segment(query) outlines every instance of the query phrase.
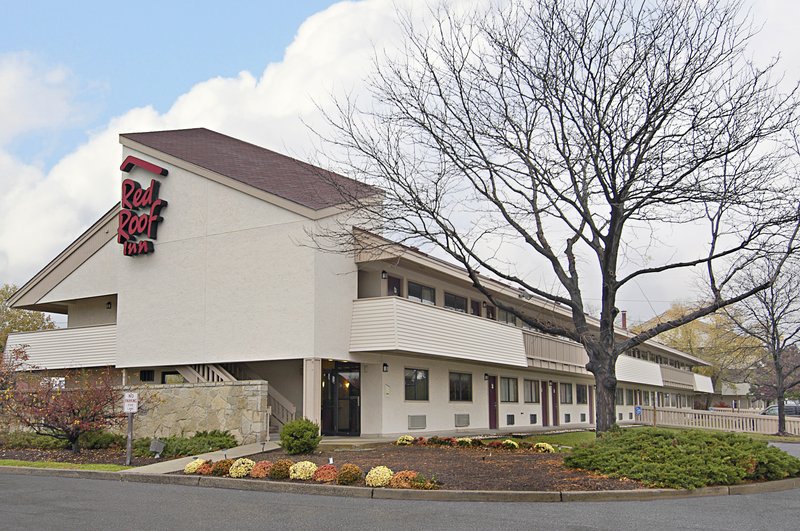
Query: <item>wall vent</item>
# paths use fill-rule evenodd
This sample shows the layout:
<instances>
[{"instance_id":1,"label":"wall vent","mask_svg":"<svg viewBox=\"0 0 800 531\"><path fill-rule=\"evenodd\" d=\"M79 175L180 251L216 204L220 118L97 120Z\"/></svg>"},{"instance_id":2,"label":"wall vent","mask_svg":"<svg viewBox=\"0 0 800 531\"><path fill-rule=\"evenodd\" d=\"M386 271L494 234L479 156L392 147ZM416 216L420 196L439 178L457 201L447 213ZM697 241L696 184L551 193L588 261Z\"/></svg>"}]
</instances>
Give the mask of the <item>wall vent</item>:
<instances>
[{"instance_id":1,"label":"wall vent","mask_svg":"<svg viewBox=\"0 0 800 531\"><path fill-rule=\"evenodd\" d=\"M426 415L408 415L408 429L426 429Z\"/></svg>"},{"instance_id":2,"label":"wall vent","mask_svg":"<svg viewBox=\"0 0 800 531\"><path fill-rule=\"evenodd\" d=\"M515 425L515 415L512 414L508 414L506 424L509 426Z\"/></svg>"},{"instance_id":3,"label":"wall vent","mask_svg":"<svg viewBox=\"0 0 800 531\"><path fill-rule=\"evenodd\" d=\"M537 424L537 414L530 414L530 424L535 425L533 424Z\"/></svg>"},{"instance_id":4,"label":"wall vent","mask_svg":"<svg viewBox=\"0 0 800 531\"><path fill-rule=\"evenodd\" d=\"M454 419L455 427L468 427L470 424L470 418L469 414L463 413L458 413L454 415Z\"/></svg>"}]
</instances>

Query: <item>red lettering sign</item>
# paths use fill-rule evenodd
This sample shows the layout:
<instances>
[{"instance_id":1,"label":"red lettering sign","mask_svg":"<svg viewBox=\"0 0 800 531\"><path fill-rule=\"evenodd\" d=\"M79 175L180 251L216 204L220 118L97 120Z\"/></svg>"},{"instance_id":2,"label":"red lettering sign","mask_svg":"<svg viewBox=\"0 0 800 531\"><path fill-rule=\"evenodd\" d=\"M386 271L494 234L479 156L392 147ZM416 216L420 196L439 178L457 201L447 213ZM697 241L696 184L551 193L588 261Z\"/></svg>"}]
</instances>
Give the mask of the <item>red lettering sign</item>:
<instances>
[{"instance_id":1,"label":"red lettering sign","mask_svg":"<svg viewBox=\"0 0 800 531\"><path fill-rule=\"evenodd\" d=\"M123 253L127 256L152 253L154 249L153 240L157 239L157 233L158 225L163 219L160 215L161 210L166 207L168 203L158 197L160 184L156 179L151 179L149 186L144 190L138 182L131 179L125 179L122 183L122 190L121 208L118 218L118 242L123 245Z\"/></svg>"}]
</instances>

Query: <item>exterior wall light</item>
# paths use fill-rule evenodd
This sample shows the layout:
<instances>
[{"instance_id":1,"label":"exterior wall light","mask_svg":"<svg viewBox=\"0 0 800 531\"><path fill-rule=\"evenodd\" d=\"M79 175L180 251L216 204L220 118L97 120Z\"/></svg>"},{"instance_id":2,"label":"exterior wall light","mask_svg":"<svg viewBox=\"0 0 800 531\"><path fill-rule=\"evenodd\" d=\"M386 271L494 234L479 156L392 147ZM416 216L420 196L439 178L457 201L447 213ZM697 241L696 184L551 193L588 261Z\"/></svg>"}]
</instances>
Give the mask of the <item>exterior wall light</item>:
<instances>
[{"instance_id":1,"label":"exterior wall light","mask_svg":"<svg viewBox=\"0 0 800 531\"><path fill-rule=\"evenodd\" d=\"M387 363L383 363L382 367L382 371L385 373L388 373L389 367Z\"/></svg>"},{"instance_id":2,"label":"exterior wall light","mask_svg":"<svg viewBox=\"0 0 800 531\"><path fill-rule=\"evenodd\" d=\"M106 308L107 310L111 310L112 308L112 304L110 301L106 303Z\"/></svg>"},{"instance_id":3,"label":"exterior wall light","mask_svg":"<svg viewBox=\"0 0 800 531\"><path fill-rule=\"evenodd\" d=\"M387 279L388 277L388 275L386 271L384 270L382 271L381 272L381 279Z\"/></svg>"},{"instance_id":4,"label":"exterior wall light","mask_svg":"<svg viewBox=\"0 0 800 531\"><path fill-rule=\"evenodd\" d=\"M488 381L489 380L489 376L488 373L485 373L484 376L484 381Z\"/></svg>"}]
</instances>

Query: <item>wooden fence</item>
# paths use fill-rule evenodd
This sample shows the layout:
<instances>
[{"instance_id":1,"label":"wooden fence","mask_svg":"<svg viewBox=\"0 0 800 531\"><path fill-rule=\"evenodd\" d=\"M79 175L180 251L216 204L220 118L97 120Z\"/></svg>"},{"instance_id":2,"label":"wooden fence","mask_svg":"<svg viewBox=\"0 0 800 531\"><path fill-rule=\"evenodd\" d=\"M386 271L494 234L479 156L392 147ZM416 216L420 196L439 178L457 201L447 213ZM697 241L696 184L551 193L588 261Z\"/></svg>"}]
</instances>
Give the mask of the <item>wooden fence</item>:
<instances>
[{"instance_id":1,"label":"wooden fence","mask_svg":"<svg viewBox=\"0 0 800 531\"><path fill-rule=\"evenodd\" d=\"M655 425L660 426L696 428L738 432L773 434L778 431L778 417L774 416L734 412L726 412L670 408L657 408ZM641 407L641 414L636 415L636 422L645 425L653 425L653 407ZM800 436L800 418L792 417L786 417L786 431L791 434Z\"/></svg>"}]
</instances>

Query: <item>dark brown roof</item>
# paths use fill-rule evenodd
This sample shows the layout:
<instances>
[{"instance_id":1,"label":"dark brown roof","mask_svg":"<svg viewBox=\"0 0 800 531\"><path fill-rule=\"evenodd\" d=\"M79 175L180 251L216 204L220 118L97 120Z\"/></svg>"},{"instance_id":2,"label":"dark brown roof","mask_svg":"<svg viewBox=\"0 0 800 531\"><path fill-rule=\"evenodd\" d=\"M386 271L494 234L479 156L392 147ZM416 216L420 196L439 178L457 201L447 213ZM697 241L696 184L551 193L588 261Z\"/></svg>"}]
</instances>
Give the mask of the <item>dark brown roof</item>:
<instances>
[{"instance_id":1,"label":"dark brown roof","mask_svg":"<svg viewBox=\"0 0 800 531\"><path fill-rule=\"evenodd\" d=\"M204 128L122 134L121 136L159 151L236 180L314 210L344 204L352 197L361 198L379 193L376 188L275 152Z\"/></svg>"}]
</instances>

